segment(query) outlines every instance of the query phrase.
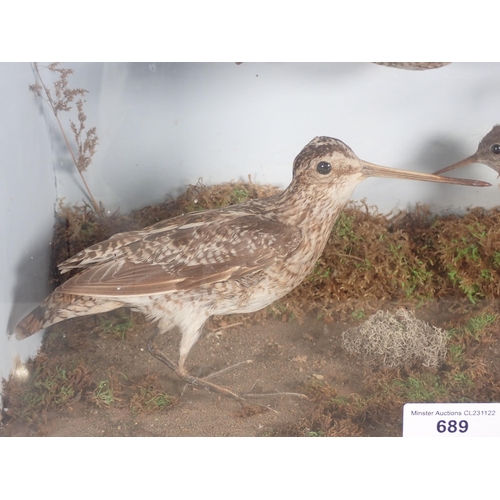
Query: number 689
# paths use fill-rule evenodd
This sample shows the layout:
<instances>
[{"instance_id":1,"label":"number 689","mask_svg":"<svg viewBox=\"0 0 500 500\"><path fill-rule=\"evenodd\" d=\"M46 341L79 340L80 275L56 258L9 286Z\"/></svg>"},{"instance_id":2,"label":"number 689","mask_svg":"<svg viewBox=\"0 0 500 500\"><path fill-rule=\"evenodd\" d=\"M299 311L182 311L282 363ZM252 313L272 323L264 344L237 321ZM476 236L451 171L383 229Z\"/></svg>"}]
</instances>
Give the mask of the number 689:
<instances>
[{"instance_id":1,"label":"number 689","mask_svg":"<svg viewBox=\"0 0 500 500\"><path fill-rule=\"evenodd\" d=\"M437 431L440 433L446 433L444 432L454 433L458 430L461 434L467 432L468 428L468 423L465 419L458 422L454 420L447 421L443 420L437 421Z\"/></svg>"}]
</instances>

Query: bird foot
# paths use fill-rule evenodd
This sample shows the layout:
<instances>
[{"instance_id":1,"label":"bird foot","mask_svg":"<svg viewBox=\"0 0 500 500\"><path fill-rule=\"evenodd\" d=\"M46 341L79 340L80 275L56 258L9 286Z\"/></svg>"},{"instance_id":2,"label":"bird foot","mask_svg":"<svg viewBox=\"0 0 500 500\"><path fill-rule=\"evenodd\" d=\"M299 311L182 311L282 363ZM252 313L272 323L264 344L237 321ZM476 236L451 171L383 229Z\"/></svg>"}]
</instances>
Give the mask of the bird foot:
<instances>
[{"instance_id":1,"label":"bird foot","mask_svg":"<svg viewBox=\"0 0 500 500\"><path fill-rule=\"evenodd\" d=\"M302 399L310 399L305 395L300 393L290 392L255 393L250 392L244 393L237 393L225 387L217 385L207 381L206 378L200 378L188 375L181 375L176 372L178 376L188 384L195 387L202 387L211 391L233 398L242 404L246 404L248 399L256 399L278 397L289 396L294 397L298 397ZM221 372L217 372L218 375Z\"/></svg>"},{"instance_id":2,"label":"bird foot","mask_svg":"<svg viewBox=\"0 0 500 500\"><path fill-rule=\"evenodd\" d=\"M247 364L253 363L253 360L247 360L240 362L212 373L202 377L200 376L202 371L201 367L198 371L196 378L200 379L205 380L218 376L229 371L242 365ZM189 384L186 384L183 388L181 392L181 396L183 395L185 391Z\"/></svg>"},{"instance_id":3,"label":"bird foot","mask_svg":"<svg viewBox=\"0 0 500 500\"><path fill-rule=\"evenodd\" d=\"M290 396L294 397L298 397L302 399L309 399L307 396L301 393L289 392L260 393L252 392L259 381L257 380L252 387L249 392L239 395L245 399L253 399L269 397ZM253 360L247 360L235 364L203 377L203 381L204 380L217 376L242 365L247 364L253 363Z\"/></svg>"},{"instance_id":4,"label":"bird foot","mask_svg":"<svg viewBox=\"0 0 500 500\"><path fill-rule=\"evenodd\" d=\"M299 393L287 392L263 393L254 393L250 392L242 394L239 394L225 387L217 385L207 380L208 379L221 374L244 364L249 364L253 360L247 360L225 368L202 378L190 375L167 357L155 346L153 342L156 334L148 341L147 348L151 355L163 363L176 373L179 378L188 384L194 387L203 388L208 390L234 399L243 404L249 399L253 399L270 397L289 396L299 397L305 399L309 399L304 395Z\"/></svg>"},{"instance_id":5,"label":"bird foot","mask_svg":"<svg viewBox=\"0 0 500 500\"><path fill-rule=\"evenodd\" d=\"M176 373L179 378L191 386L203 388L235 399L240 402L244 402L244 398L229 389L212 383L204 379L190 375L183 370L180 369L178 365L165 356L153 343L156 336L155 333L148 341L147 346L149 353L154 357L163 363ZM211 375L213 376L229 369L233 367L229 367Z\"/></svg>"}]
</instances>

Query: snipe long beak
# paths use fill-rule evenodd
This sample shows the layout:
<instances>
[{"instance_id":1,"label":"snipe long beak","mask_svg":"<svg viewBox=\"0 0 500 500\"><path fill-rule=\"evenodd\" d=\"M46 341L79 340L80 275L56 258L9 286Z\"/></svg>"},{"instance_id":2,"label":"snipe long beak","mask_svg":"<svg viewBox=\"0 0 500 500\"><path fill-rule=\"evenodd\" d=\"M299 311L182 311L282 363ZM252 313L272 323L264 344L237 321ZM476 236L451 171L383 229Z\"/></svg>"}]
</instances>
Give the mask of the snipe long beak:
<instances>
[{"instance_id":1,"label":"snipe long beak","mask_svg":"<svg viewBox=\"0 0 500 500\"><path fill-rule=\"evenodd\" d=\"M486 187L491 186L491 184L483 181L467 179L442 177L436 174L428 174L410 171L389 168L377 165L361 160L360 160L362 167L362 175L367 178L372 177L393 178L434 182L471 186L480 187ZM438 172L440 173L462 165L456 164Z\"/></svg>"},{"instance_id":2,"label":"snipe long beak","mask_svg":"<svg viewBox=\"0 0 500 500\"><path fill-rule=\"evenodd\" d=\"M433 175L439 175L446 172L465 166L476 163L478 163L477 159L475 154L474 154L460 161L446 167L434 173Z\"/></svg>"}]
</instances>

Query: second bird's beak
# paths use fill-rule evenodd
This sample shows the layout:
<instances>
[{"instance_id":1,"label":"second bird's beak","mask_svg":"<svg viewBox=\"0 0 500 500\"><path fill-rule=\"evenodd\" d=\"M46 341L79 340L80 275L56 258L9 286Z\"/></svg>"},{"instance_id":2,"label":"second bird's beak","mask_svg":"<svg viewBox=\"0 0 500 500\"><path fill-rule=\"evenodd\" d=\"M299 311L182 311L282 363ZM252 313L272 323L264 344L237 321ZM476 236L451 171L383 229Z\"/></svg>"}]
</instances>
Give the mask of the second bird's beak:
<instances>
[{"instance_id":1,"label":"second bird's beak","mask_svg":"<svg viewBox=\"0 0 500 500\"><path fill-rule=\"evenodd\" d=\"M446 167L434 173L433 175L439 175L446 172L465 166L473 164L478 162L475 154L474 154L460 161Z\"/></svg>"},{"instance_id":2,"label":"second bird's beak","mask_svg":"<svg viewBox=\"0 0 500 500\"><path fill-rule=\"evenodd\" d=\"M362 176L366 178L373 177L392 178L414 180L443 183L462 185L480 187L487 187L492 185L490 183L477 180L443 177L436 174L461 166L466 163L460 162L440 171L435 174L428 174L391 168L384 167L361 160L360 159ZM464 162L473 157L468 157Z\"/></svg>"}]
</instances>

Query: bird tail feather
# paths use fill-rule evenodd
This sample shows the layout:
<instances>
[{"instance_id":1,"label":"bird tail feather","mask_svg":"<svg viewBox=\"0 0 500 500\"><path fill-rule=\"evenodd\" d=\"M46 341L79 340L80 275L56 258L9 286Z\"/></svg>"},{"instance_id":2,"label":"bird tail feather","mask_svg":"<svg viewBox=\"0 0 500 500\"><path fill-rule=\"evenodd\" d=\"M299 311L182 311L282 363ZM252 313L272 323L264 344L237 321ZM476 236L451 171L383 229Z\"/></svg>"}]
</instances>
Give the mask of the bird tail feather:
<instances>
[{"instance_id":1,"label":"bird tail feather","mask_svg":"<svg viewBox=\"0 0 500 500\"><path fill-rule=\"evenodd\" d=\"M80 296L54 292L29 314L19 321L14 330L17 339L22 340L36 333L40 330L71 318L88 315L96 314L113 310L124 306L123 302L117 302L108 299Z\"/></svg>"},{"instance_id":2,"label":"bird tail feather","mask_svg":"<svg viewBox=\"0 0 500 500\"><path fill-rule=\"evenodd\" d=\"M44 322L45 310L46 308L42 306L39 306L21 320L16 326L14 332L18 340L22 340L34 334L40 330L44 328Z\"/></svg>"}]
</instances>

